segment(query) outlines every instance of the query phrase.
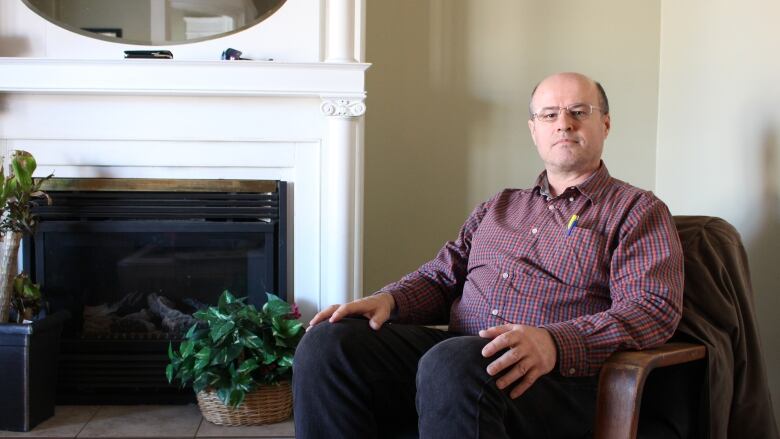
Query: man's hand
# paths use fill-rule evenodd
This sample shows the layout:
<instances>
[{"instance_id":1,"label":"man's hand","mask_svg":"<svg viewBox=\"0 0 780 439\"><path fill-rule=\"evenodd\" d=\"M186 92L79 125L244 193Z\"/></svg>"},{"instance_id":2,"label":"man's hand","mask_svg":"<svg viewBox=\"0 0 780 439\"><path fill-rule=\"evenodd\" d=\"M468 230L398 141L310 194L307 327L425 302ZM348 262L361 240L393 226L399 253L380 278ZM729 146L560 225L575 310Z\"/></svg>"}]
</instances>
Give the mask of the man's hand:
<instances>
[{"instance_id":1,"label":"man's hand","mask_svg":"<svg viewBox=\"0 0 780 439\"><path fill-rule=\"evenodd\" d=\"M487 371L490 376L494 376L503 371L507 372L496 381L498 389L503 389L515 382L519 382L511 391L510 398L515 399L521 395L540 377L550 372L555 366L557 354L557 350L554 340L547 330L530 326L509 324L479 331L481 337L494 339L481 350L483 357L488 358L507 348L505 353L488 365Z\"/></svg>"},{"instance_id":2,"label":"man's hand","mask_svg":"<svg viewBox=\"0 0 780 439\"><path fill-rule=\"evenodd\" d=\"M332 305L317 313L310 322L307 331L316 324L327 319L332 323L334 323L349 315L361 315L369 319L369 324L372 329L376 330L380 329L382 325L389 317L395 306L395 301L390 293L380 293L344 304L338 305Z\"/></svg>"}]
</instances>

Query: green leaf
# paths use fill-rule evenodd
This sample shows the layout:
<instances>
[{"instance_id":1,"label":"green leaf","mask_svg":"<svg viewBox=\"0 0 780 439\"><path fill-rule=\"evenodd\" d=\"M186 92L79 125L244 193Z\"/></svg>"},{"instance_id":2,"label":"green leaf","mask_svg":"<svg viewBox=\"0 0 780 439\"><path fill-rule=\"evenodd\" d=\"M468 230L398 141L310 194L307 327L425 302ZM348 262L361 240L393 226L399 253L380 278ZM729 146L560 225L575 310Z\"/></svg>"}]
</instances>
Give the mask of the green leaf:
<instances>
[{"instance_id":1,"label":"green leaf","mask_svg":"<svg viewBox=\"0 0 780 439\"><path fill-rule=\"evenodd\" d=\"M193 339L196 333L198 326L197 322L191 326L187 332L184 337L186 339Z\"/></svg>"},{"instance_id":2,"label":"green leaf","mask_svg":"<svg viewBox=\"0 0 780 439\"><path fill-rule=\"evenodd\" d=\"M233 303L237 300L236 299L228 290L224 290L218 301L218 308L221 310L226 309L228 305Z\"/></svg>"},{"instance_id":3,"label":"green leaf","mask_svg":"<svg viewBox=\"0 0 780 439\"><path fill-rule=\"evenodd\" d=\"M213 342L217 343L223 340L235 327L235 322L231 321L225 321L213 326L210 334Z\"/></svg>"},{"instance_id":4,"label":"green leaf","mask_svg":"<svg viewBox=\"0 0 780 439\"><path fill-rule=\"evenodd\" d=\"M205 390L209 385L209 374L202 374L196 378L193 382L193 389L195 393Z\"/></svg>"},{"instance_id":5,"label":"green leaf","mask_svg":"<svg viewBox=\"0 0 780 439\"><path fill-rule=\"evenodd\" d=\"M238 369L238 374L248 374L250 373L259 367L258 362L256 358L251 358L246 360L242 363Z\"/></svg>"},{"instance_id":6,"label":"green leaf","mask_svg":"<svg viewBox=\"0 0 780 439\"><path fill-rule=\"evenodd\" d=\"M168 364L166 367L165 371L166 377L169 383L172 383L174 374L174 368L173 364Z\"/></svg>"},{"instance_id":7,"label":"green leaf","mask_svg":"<svg viewBox=\"0 0 780 439\"><path fill-rule=\"evenodd\" d=\"M255 334L247 331L241 331L241 340L244 346L250 349L261 349L264 345L263 340Z\"/></svg>"},{"instance_id":8,"label":"green leaf","mask_svg":"<svg viewBox=\"0 0 780 439\"><path fill-rule=\"evenodd\" d=\"M296 321L283 318L274 318L272 322L273 327L275 331L273 335L286 339L292 338L302 331L303 327L302 323Z\"/></svg>"},{"instance_id":9,"label":"green leaf","mask_svg":"<svg viewBox=\"0 0 780 439\"><path fill-rule=\"evenodd\" d=\"M251 375L241 375L235 378L233 382L233 386L245 392L251 391L254 381Z\"/></svg>"},{"instance_id":10,"label":"green leaf","mask_svg":"<svg viewBox=\"0 0 780 439\"><path fill-rule=\"evenodd\" d=\"M277 360L277 357L271 352L266 351L262 353L262 363L266 365L271 364Z\"/></svg>"},{"instance_id":11,"label":"green leaf","mask_svg":"<svg viewBox=\"0 0 780 439\"><path fill-rule=\"evenodd\" d=\"M231 345L225 350L225 357L222 359L224 363L232 362L238 358L241 354L243 350L243 346L239 343Z\"/></svg>"},{"instance_id":12,"label":"green leaf","mask_svg":"<svg viewBox=\"0 0 780 439\"><path fill-rule=\"evenodd\" d=\"M263 312L271 317L280 316L285 316L291 312L291 308L290 305L271 293L266 293L268 300L263 307Z\"/></svg>"},{"instance_id":13,"label":"green leaf","mask_svg":"<svg viewBox=\"0 0 780 439\"><path fill-rule=\"evenodd\" d=\"M168 355L169 359L173 361L174 360L180 359L180 357L173 348L172 343L169 342L168 351Z\"/></svg>"},{"instance_id":14,"label":"green leaf","mask_svg":"<svg viewBox=\"0 0 780 439\"><path fill-rule=\"evenodd\" d=\"M291 367L293 364L293 356L291 355L286 355L279 359L278 363L279 367Z\"/></svg>"},{"instance_id":15,"label":"green leaf","mask_svg":"<svg viewBox=\"0 0 780 439\"><path fill-rule=\"evenodd\" d=\"M239 389L233 388L229 394L229 401L228 405L234 408L238 406L244 401L245 397L245 392Z\"/></svg>"},{"instance_id":16,"label":"green leaf","mask_svg":"<svg viewBox=\"0 0 780 439\"><path fill-rule=\"evenodd\" d=\"M13 171L13 178L17 183L19 192L29 193L33 185L32 178L32 174L36 166L34 158L28 153L24 151L16 151L11 162L11 166Z\"/></svg>"},{"instance_id":17,"label":"green leaf","mask_svg":"<svg viewBox=\"0 0 780 439\"><path fill-rule=\"evenodd\" d=\"M219 398L223 403L223 404L228 405L230 398L230 396L232 389L228 387L229 388L221 388L217 390L217 395Z\"/></svg>"},{"instance_id":18,"label":"green leaf","mask_svg":"<svg viewBox=\"0 0 780 439\"><path fill-rule=\"evenodd\" d=\"M194 347L194 343L193 341L185 340L180 344L180 348L179 349L181 353L182 358L186 358L190 356L193 352Z\"/></svg>"},{"instance_id":19,"label":"green leaf","mask_svg":"<svg viewBox=\"0 0 780 439\"><path fill-rule=\"evenodd\" d=\"M201 370L208 366L211 360L211 350L207 345L201 349L195 354L196 361L193 368L197 371Z\"/></svg>"}]
</instances>

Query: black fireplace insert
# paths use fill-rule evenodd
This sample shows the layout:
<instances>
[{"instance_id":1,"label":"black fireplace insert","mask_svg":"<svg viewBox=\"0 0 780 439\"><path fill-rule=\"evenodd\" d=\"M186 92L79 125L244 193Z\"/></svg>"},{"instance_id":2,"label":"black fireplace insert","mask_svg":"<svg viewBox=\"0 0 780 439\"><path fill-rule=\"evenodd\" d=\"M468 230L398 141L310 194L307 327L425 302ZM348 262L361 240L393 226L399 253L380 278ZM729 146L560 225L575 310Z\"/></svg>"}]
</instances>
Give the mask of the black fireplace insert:
<instances>
[{"instance_id":1,"label":"black fireplace insert","mask_svg":"<svg viewBox=\"0 0 780 439\"><path fill-rule=\"evenodd\" d=\"M247 296L249 302L261 307L268 291L286 299L286 183L276 181L83 179L53 179L47 190L54 202L36 209L40 219L35 236L22 242L22 266L40 284L52 311L67 309L73 317L66 324L62 337L57 398L60 404L138 403L178 403L192 400L192 392L167 384L164 374L169 343L177 344L194 321L191 314L196 310L215 303L224 289L238 296Z\"/></svg>"}]
</instances>

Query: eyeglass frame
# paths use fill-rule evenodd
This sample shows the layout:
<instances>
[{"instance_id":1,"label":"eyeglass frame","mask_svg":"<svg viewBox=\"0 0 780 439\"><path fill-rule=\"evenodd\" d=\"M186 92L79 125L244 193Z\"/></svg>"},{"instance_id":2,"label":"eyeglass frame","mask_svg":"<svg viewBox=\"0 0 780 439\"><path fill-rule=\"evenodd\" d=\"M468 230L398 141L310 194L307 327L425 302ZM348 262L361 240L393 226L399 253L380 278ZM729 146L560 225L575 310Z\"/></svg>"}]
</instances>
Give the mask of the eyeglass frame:
<instances>
[{"instance_id":1,"label":"eyeglass frame","mask_svg":"<svg viewBox=\"0 0 780 439\"><path fill-rule=\"evenodd\" d=\"M581 122L586 120L593 114L594 110L598 110L602 115L606 115L603 108L592 104L580 103L576 103L565 107L555 106L542 107L539 111L531 114L531 119L545 123L551 123L556 122L558 118L564 110L573 119ZM579 118L573 114L570 108L577 106L586 106L590 108L590 110L584 118ZM551 120L543 120L538 117L541 111L550 109L549 110L555 109L557 110L555 119Z\"/></svg>"}]
</instances>

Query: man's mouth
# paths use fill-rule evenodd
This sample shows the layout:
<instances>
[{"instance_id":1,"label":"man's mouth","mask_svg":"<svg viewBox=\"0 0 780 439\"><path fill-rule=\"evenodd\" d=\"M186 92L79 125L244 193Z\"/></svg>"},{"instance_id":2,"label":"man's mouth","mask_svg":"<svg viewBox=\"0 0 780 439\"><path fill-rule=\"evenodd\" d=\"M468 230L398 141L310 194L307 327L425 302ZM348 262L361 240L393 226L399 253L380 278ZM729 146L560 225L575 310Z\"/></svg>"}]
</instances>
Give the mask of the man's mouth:
<instances>
[{"instance_id":1,"label":"man's mouth","mask_svg":"<svg viewBox=\"0 0 780 439\"><path fill-rule=\"evenodd\" d=\"M557 140L554 144L554 145L565 144L573 144L580 143L576 140L571 138L564 138Z\"/></svg>"}]
</instances>

